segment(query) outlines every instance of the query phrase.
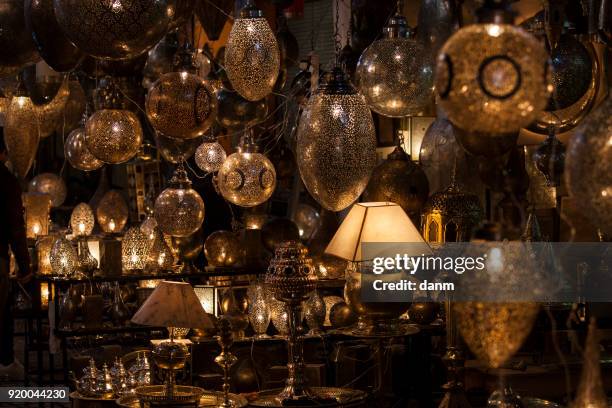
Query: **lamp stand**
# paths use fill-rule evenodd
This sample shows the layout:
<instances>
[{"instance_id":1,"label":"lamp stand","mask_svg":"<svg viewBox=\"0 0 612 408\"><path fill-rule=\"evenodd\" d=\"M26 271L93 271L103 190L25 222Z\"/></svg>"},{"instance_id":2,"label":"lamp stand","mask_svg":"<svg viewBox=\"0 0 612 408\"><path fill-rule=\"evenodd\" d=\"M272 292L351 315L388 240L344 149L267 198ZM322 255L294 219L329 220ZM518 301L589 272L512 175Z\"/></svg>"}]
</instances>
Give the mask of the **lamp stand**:
<instances>
[{"instance_id":1,"label":"lamp stand","mask_svg":"<svg viewBox=\"0 0 612 408\"><path fill-rule=\"evenodd\" d=\"M234 341L229 320L225 319L221 319L219 322L219 334L217 341L221 348L221 354L216 357L214 361L223 369L223 401L217 405L217 408L231 408L234 406L230 400L229 394L230 388L230 368L237 362L238 358L228 351Z\"/></svg>"}]
</instances>

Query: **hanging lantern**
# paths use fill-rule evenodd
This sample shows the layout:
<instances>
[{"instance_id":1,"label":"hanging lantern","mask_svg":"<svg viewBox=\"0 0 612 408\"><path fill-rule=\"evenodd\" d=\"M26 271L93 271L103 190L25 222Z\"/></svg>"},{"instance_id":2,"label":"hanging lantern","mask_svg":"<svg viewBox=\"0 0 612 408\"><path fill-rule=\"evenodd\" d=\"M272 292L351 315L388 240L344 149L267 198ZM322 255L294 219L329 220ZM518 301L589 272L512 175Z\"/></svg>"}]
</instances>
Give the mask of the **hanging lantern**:
<instances>
[{"instance_id":1,"label":"hanging lantern","mask_svg":"<svg viewBox=\"0 0 612 408\"><path fill-rule=\"evenodd\" d=\"M90 151L97 159L110 164L118 164L128 161L137 154L141 146L143 138L143 132L139 119L133 112L122 109L120 91L112 80L104 90L99 108L87 121L85 127L85 142Z\"/></svg>"},{"instance_id":2,"label":"hanging lantern","mask_svg":"<svg viewBox=\"0 0 612 408\"><path fill-rule=\"evenodd\" d=\"M177 72L172 72L162 75L149 90L146 100L146 108L147 116L155 129L166 136L178 139L192 139L203 135L209 128L216 118L217 103L214 89L207 81L196 75L197 69L194 63L193 51L187 46L177 54L178 59Z\"/></svg>"},{"instance_id":3,"label":"hanging lantern","mask_svg":"<svg viewBox=\"0 0 612 408\"><path fill-rule=\"evenodd\" d=\"M147 258L147 254L149 247L149 241L145 235L142 232L139 227L130 227L124 235L122 242L122 264L123 270L132 272L135 271L140 271L144 270Z\"/></svg>"},{"instance_id":4,"label":"hanging lantern","mask_svg":"<svg viewBox=\"0 0 612 408\"><path fill-rule=\"evenodd\" d=\"M146 64L143 71L144 79L144 84L147 89L164 74L172 72L174 68L174 57L179 49L178 34L177 32L169 32L154 48L149 51Z\"/></svg>"},{"instance_id":5,"label":"hanging lantern","mask_svg":"<svg viewBox=\"0 0 612 408\"><path fill-rule=\"evenodd\" d=\"M429 184L426 176L421 167L412 161L410 155L406 154L402 147L398 144L393 152L388 155L386 160L375 168L368 184L363 194L364 201L369 202L380 202L385 201L399 204L406 213L410 216L412 220L418 224L418 220L423 206L429 195Z\"/></svg>"},{"instance_id":6,"label":"hanging lantern","mask_svg":"<svg viewBox=\"0 0 612 408\"><path fill-rule=\"evenodd\" d=\"M78 267L77 253L70 241L68 241L63 235L56 240L52 246L49 258L53 274L60 276L68 277L75 273Z\"/></svg>"},{"instance_id":7,"label":"hanging lantern","mask_svg":"<svg viewBox=\"0 0 612 408\"><path fill-rule=\"evenodd\" d=\"M79 237L83 237L91 235L95 224L95 220L94 216L93 211L89 205L85 203L79 203L73 210L71 214L70 220L70 224L72 231L73 235Z\"/></svg>"},{"instance_id":8,"label":"hanging lantern","mask_svg":"<svg viewBox=\"0 0 612 408\"><path fill-rule=\"evenodd\" d=\"M298 227L300 239L305 240L309 240L313 235L317 231L321 224L321 220L319 212L309 205L308 204L300 203L297 208L294 218L295 225Z\"/></svg>"},{"instance_id":9,"label":"hanging lantern","mask_svg":"<svg viewBox=\"0 0 612 408\"><path fill-rule=\"evenodd\" d=\"M433 194L427 201L423 209L422 220L422 235L427 243L461 242L470 241L472 230L479 224L483 216L483 212L478 197L465 192L453 182L446 190Z\"/></svg>"},{"instance_id":10,"label":"hanging lantern","mask_svg":"<svg viewBox=\"0 0 612 408\"><path fill-rule=\"evenodd\" d=\"M155 227L153 233L153 237L151 240L147 234L144 235L149 239L149 246L145 268L146 273L169 270L174 265L174 257L171 250L165 240L161 231L158 227ZM141 224L141 231L143 230Z\"/></svg>"},{"instance_id":11,"label":"hanging lantern","mask_svg":"<svg viewBox=\"0 0 612 408\"><path fill-rule=\"evenodd\" d=\"M409 37L410 33L404 17L396 14L383 29L383 38L374 41L363 53L359 59L356 71L357 86L359 90L365 97L371 109L384 116L395 117L402 117L421 113L433 100L433 62L430 52L420 43Z\"/></svg>"},{"instance_id":12,"label":"hanging lantern","mask_svg":"<svg viewBox=\"0 0 612 408\"><path fill-rule=\"evenodd\" d=\"M58 175L51 173L41 173L33 178L28 185L28 191L44 194L49 194L51 201L53 207L58 207L64 203L67 193L67 188L63 179Z\"/></svg>"},{"instance_id":13,"label":"hanging lantern","mask_svg":"<svg viewBox=\"0 0 612 408\"><path fill-rule=\"evenodd\" d=\"M25 215L26 237L35 239L39 236L43 236L48 234L49 220L49 215L51 207L51 197L47 194L33 192L23 194L23 204L25 211Z\"/></svg>"},{"instance_id":14,"label":"hanging lantern","mask_svg":"<svg viewBox=\"0 0 612 408\"><path fill-rule=\"evenodd\" d=\"M248 304L248 317L255 334L253 338L257 339L270 338L266 333L271 319L271 314L268 302L268 295L264 284L260 282L255 282L249 286L247 290Z\"/></svg>"},{"instance_id":15,"label":"hanging lantern","mask_svg":"<svg viewBox=\"0 0 612 408\"><path fill-rule=\"evenodd\" d=\"M464 27L452 35L441 49L438 59L436 74L436 88L439 98L439 103L451 122L467 132L478 132L486 134L499 134L516 132L522 127L529 125L545 107L552 89L548 68L548 55L542 43L523 29L512 25L514 17L504 1L498 2L487 0L479 12L479 23Z\"/></svg>"},{"instance_id":16,"label":"hanging lantern","mask_svg":"<svg viewBox=\"0 0 612 408\"><path fill-rule=\"evenodd\" d=\"M566 179L568 188L572 197L580 202L584 212L590 215L602 232L612 235L612 114L612 97L609 96L596 110L592 112L574 132L569 144L566 160Z\"/></svg>"},{"instance_id":17,"label":"hanging lantern","mask_svg":"<svg viewBox=\"0 0 612 408\"><path fill-rule=\"evenodd\" d=\"M170 6L174 3L166 0L115 0L111 1L87 0L54 0L54 9L57 20L66 36L83 52L101 59L127 59L136 57L154 46L164 36L173 17L173 13L169 12Z\"/></svg>"},{"instance_id":18,"label":"hanging lantern","mask_svg":"<svg viewBox=\"0 0 612 408\"><path fill-rule=\"evenodd\" d=\"M41 139L49 136L64 123L64 111L70 95L70 90L67 79L62 83L58 91L51 101L40 106L35 106L37 111L39 135Z\"/></svg>"},{"instance_id":19,"label":"hanging lantern","mask_svg":"<svg viewBox=\"0 0 612 408\"><path fill-rule=\"evenodd\" d=\"M70 165L76 169L84 171L89 171L96 170L103 166L103 162L95 157L90 151L85 142L85 130L83 127L79 127L71 132L66 139L64 146L64 154Z\"/></svg>"},{"instance_id":20,"label":"hanging lantern","mask_svg":"<svg viewBox=\"0 0 612 408\"><path fill-rule=\"evenodd\" d=\"M195 156L195 162L200 169L208 173L218 172L227 157L225 150L215 139L207 139L196 149Z\"/></svg>"},{"instance_id":21,"label":"hanging lantern","mask_svg":"<svg viewBox=\"0 0 612 408\"><path fill-rule=\"evenodd\" d=\"M152 241L155 238L156 234L157 222L154 217L150 216L152 215L147 215L147 217L143 221L140 226L141 231L148 237L148 239Z\"/></svg>"},{"instance_id":22,"label":"hanging lantern","mask_svg":"<svg viewBox=\"0 0 612 408\"><path fill-rule=\"evenodd\" d=\"M204 244L204 253L209 265L214 266L230 266L234 265L239 261L241 254L241 247L240 242L234 233L227 231L216 231L208 236Z\"/></svg>"},{"instance_id":23,"label":"hanging lantern","mask_svg":"<svg viewBox=\"0 0 612 408\"><path fill-rule=\"evenodd\" d=\"M309 100L301 116L297 134L297 160L301 176L308 191L324 208L333 211L339 211L349 206L359 197L365 188L376 162L376 139L372 116L363 96L359 95L348 82L343 72L335 67L332 73L328 74L316 93Z\"/></svg>"},{"instance_id":24,"label":"hanging lantern","mask_svg":"<svg viewBox=\"0 0 612 408\"><path fill-rule=\"evenodd\" d=\"M117 190L110 190L104 194L97 207L96 212L96 216L98 224L104 233L111 234L121 232L126 224L128 216L128 207L122 195Z\"/></svg>"},{"instance_id":25,"label":"hanging lantern","mask_svg":"<svg viewBox=\"0 0 612 408\"><path fill-rule=\"evenodd\" d=\"M276 185L276 172L274 166L266 156L258 152L258 148L254 141L252 133L249 131L243 135L237 152L230 155L223 163L217 175L217 185L222 196L231 203L243 207L252 207L260 204L268 200L274 192Z\"/></svg>"},{"instance_id":26,"label":"hanging lantern","mask_svg":"<svg viewBox=\"0 0 612 408\"><path fill-rule=\"evenodd\" d=\"M53 245L58 238L58 235L47 235L39 237L36 243L36 248L38 264L38 273L42 275L49 275L53 273L52 267L50 261L50 255Z\"/></svg>"},{"instance_id":27,"label":"hanging lantern","mask_svg":"<svg viewBox=\"0 0 612 408\"><path fill-rule=\"evenodd\" d=\"M5 119L4 135L10 161L16 174L21 178L25 178L34 160L38 146L39 140L38 123L37 112L31 100L27 95L25 88L21 80L15 94L10 100L9 104L6 111Z\"/></svg>"},{"instance_id":28,"label":"hanging lantern","mask_svg":"<svg viewBox=\"0 0 612 408\"><path fill-rule=\"evenodd\" d=\"M85 112L87 103L87 97L79 81L68 79L68 86L70 91L69 96L64 108L63 117L56 130L57 133L62 135L69 131L73 130L77 127Z\"/></svg>"},{"instance_id":29,"label":"hanging lantern","mask_svg":"<svg viewBox=\"0 0 612 408\"><path fill-rule=\"evenodd\" d=\"M255 7L252 0L248 0L246 5L240 12L239 18L235 19L225 49L225 69L232 86L241 96L250 101L258 101L271 93L278 77L280 65L280 56L276 38L264 16L263 12Z\"/></svg>"},{"instance_id":30,"label":"hanging lantern","mask_svg":"<svg viewBox=\"0 0 612 408\"><path fill-rule=\"evenodd\" d=\"M169 183L169 187L162 191L155 201L154 212L155 218L159 226L164 233L172 236L181 237L189 236L198 230L202 224L204 218L205 210L204 202L198 193L191 188L191 183L184 169L179 165Z\"/></svg>"}]
</instances>

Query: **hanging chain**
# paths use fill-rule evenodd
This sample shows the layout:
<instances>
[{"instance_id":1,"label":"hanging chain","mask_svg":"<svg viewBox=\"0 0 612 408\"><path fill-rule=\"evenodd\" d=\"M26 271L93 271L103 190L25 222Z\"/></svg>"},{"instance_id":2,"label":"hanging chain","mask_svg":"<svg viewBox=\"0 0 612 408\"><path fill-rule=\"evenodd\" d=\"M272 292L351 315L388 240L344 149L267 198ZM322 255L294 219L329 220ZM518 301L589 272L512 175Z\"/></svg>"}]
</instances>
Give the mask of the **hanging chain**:
<instances>
[{"instance_id":1,"label":"hanging chain","mask_svg":"<svg viewBox=\"0 0 612 408\"><path fill-rule=\"evenodd\" d=\"M334 33L334 37L335 59L335 65L337 66L339 65L341 45L340 46L339 31L339 20L340 16L339 11L340 5L339 0L335 0L335 4L336 8L335 12Z\"/></svg>"}]
</instances>

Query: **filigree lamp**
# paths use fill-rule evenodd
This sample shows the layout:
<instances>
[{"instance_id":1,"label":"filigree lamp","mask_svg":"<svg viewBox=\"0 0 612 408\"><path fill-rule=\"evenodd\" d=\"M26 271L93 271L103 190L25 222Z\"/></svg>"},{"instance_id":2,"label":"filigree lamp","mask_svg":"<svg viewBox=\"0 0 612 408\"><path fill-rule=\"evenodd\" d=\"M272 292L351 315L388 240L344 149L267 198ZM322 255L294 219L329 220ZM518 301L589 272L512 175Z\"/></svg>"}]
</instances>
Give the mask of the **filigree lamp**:
<instances>
[{"instance_id":1,"label":"filigree lamp","mask_svg":"<svg viewBox=\"0 0 612 408\"><path fill-rule=\"evenodd\" d=\"M38 193L25 193L22 198L25 211L26 238L36 238L39 236L43 236L48 234L49 226L49 217L51 206L51 199L48 194Z\"/></svg>"},{"instance_id":2,"label":"filigree lamp","mask_svg":"<svg viewBox=\"0 0 612 408\"><path fill-rule=\"evenodd\" d=\"M130 227L124 235L122 242L122 264L123 270L129 273L132 273L144 270L150 245L148 238L144 234L139 227Z\"/></svg>"},{"instance_id":3,"label":"filigree lamp","mask_svg":"<svg viewBox=\"0 0 612 408\"><path fill-rule=\"evenodd\" d=\"M53 173L41 173L33 178L28 185L28 191L44 194L48 194L51 198L51 203L53 207L57 207L63 204L66 198L67 192L67 188L65 182L60 176Z\"/></svg>"},{"instance_id":4,"label":"filigree lamp","mask_svg":"<svg viewBox=\"0 0 612 408\"><path fill-rule=\"evenodd\" d=\"M208 173L219 171L227 156L223 146L214 139L207 139L196 149L195 156L195 160L198 167L202 170Z\"/></svg>"},{"instance_id":5,"label":"filigree lamp","mask_svg":"<svg viewBox=\"0 0 612 408\"><path fill-rule=\"evenodd\" d=\"M52 246L49 258L53 274L60 276L68 277L75 273L78 267L77 253L70 241L66 240L65 236L59 236Z\"/></svg>"},{"instance_id":6,"label":"filigree lamp","mask_svg":"<svg viewBox=\"0 0 612 408\"><path fill-rule=\"evenodd\" d=\"M104 233L111 234L115 234L122 231L127 221L128 215L128 207L122 195L116 190L109 190L101 199L96 209L96 217L98 224Z\"/></svg>"},{"instance_id":7,"label":"filigree lamp","mask_svg":"<svg viewBox=\"0 0 612 408\"><path fill-rule=\"evenodd\" d=\"M85 237L91 234L93 230L95 223L95 219L93 211L89 205L85 203L79 203L73 210L71 214L70 220L70 224L73 235L80 237Z\"/></svg>"}]
</instances>

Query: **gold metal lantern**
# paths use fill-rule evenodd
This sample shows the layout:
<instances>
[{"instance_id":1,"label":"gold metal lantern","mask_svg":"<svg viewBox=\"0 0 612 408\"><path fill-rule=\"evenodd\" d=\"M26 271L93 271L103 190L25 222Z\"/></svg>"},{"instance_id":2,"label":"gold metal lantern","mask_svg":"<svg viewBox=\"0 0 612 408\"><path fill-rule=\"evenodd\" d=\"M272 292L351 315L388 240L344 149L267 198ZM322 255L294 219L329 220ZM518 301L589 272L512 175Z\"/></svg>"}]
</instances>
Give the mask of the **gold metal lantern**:
<instances>
[{"instance_id":1,"label":"gold metal lantern","mask_svg":"<svg viewBox=\"0 0 612 408\"><path fill-rule=\"evenodd\" d=\"M142 232L139 227L130 227L124 235L122 242L122 266L124 271L131 272L144 270L147 259L147 254L150 246L148 238Z\"/></svg>"},{"instance_id":2,"label":"gold metal lantern","mask_svg":"<svg viewBox=\"0 0 612 408\"><path fill-rule=\"evenodd\" d=\"M149 273L168 270L174 265L174 256L171 249L166 242L159 227L155 227L152 233L153 236L152 240L146 233L145 235L149 241L149 247L145 267L145 271ZM140 229L143 230L141 225Z\"/></svg>"},{"instance_id":3,"label":"gold metal lantern","mask_svg":"<svg viewBox=\"0 0 612 408\"><path fill-rule=\"evenodd\" d=\"M77 252L70 241L68 241L63 235L55 240L51 248L50 255L49 254L50 263L53 274L68 277L75 273L78 268L78 259Z\"/></svg>"},{"instance_id":4,"label":"gold metal lantern","mask_svg":"<svg viewBox=\"0 0 612 408\"><path fill-rule=\"evenodd\" d=\"M276 186L276 172L274 166L266 156L259 152L250 130L243 136L237 152L232 154L225 160L218 173L217 178L218 189L223 197L230 202L241 207L254 207L268 200L272 195Z\"/></svg>"},{"instance_id":5,"label":"gold metal lantern","mask_svg":"<svg viewBox=\"0 0 612 408\"><path fill-rule=\"evenodd\" d=\"M49 275L53 273L52 267L50 261L50 256L51 250L54 244L58 237L57 235L54 234L50 235L40 236L37 241L36 246L38 265L38 273L42 275Z\"/></svg>"},{"instance_id":6,"label":"gold metal lantern","mask_svg":"<svg viewBox=\"0 0 612 408\"><path fill-rule=\"evenodd\" d=\"M60 176L53 173L41 173L33 178L28 185L28 191L38 193L50 195L52 206L57 207L63 204L66 198L67 192L67 188L65 182Z\"/></svg>"},{"instance_id":7,"label":"gold metal lantern","mask_svg":"<svg viewBox=\"0 0 612 408\"><path fill-rule=\"evenodd\" d=\"M72 231L73 235L80 237L84 237L92 234L95 223L95 219L93 211L89 205L85 203L79 203L73 210L71 214L70 220L70 224Z\"/></svg>"},{"instance_id":8,"label":"gold metal lantern","mask_svg":"<svg viewBox=\"0 0 612 408\"><path fill-rule=\"evenodd\" d=\"M128 216L128 207L126 202L122 195L116 190L109 190L101 199L96 210L96 216L98 224L104 233L111 234L121 232L126 224Z\"/></svg>"},{"instance_id":9,"label":"gold metal lantern","mask_svg":"<svg viewBox=\"0 0 612 408\"><path fill-rule=\"evenodd\" d=\"M191 182L181 164L175 171L168 187L155 199L154 215L158 225L164 233L176 237L186 237L197 231L200 227L204 219L205 209L204 203L201 197L195 190L191 188Z\"/></svg>"},{"instance_id":10,"label":"gold metal lantern","mask_svg":"<svg viewBox=\"0 0 612 408\"><path fill-rule=\"evenodd\" d=\"M15 95L11 98L6 111L5 118L4 135L10 161L12 165L13 169L20 178L25 178L34 160L39 143L38 120L37 113L31 100L27 95L25 88L26 87L20 83Z\"/></svg>"},{"instance_id":11,"label":"gold metal lantern","mask_svg":"<svg viewBox=\"0 0 612 408\"><path fill-rule=\"evenodd\" d=\"M207 173L216 172L220 169L227 157L225 150L216 140L206 140L196 149L195 156L195 160L198 167Z\"/></svg>"},{"instance_id":12,"label":"gold metal lantern","mask_svg":"<svg viewBox=\"0 0 612 408\"><path fill-rule=\"evenodd\" d=\"M549 70L549 58L543 44L522 28L513 25L513 15L505 2L485 2L485 6L479 10L479 23L465 26L451 36L443 46L438 57L435 83L440 105L450 121L465 131L489 134L501 134L517 132L520 128L529 125L547 105L552 88Z\"/></svg>"},{"instance_id":13,"label":"gold metal lantern","mask_svg":"<svg viewBox=\"0 0 612 408\"><path fill-rule=\"evenodd\" d=\"M71 166L79 170L87 171L97 170L105 164L101 160L97 159L90 151L85 142L85 130L83 127L79 127L71 132L66 139L64 146L64 154Z\"/></svg>"},{"instance_id":14,"label":"gold metal lantern","mask_svg":"<svg viewBox=\"0 0 612 408\"><path fill-rule=\"evenodd\" d=\"M280 65L280 54L276 38L264 16L262 11L256 8L253 1L249 0L246 5L240 12L239 18L235 19L228 39L225 51L225 69L232 86L241 96L250 101L258 101L271 93L278 77Z\"/></svg>"},{"instance_id":15,"label":"gold metal lantern","mask_svg":"<svg viewBox=\"0 0 612 408\"><path fill-rule=\"evenodd\" d=\"M241 246L237 236L233 233L229 231L216 231L208 236L204 244L204 253L209 265L214 266L230 266L234 265L239 261L241 253Z\"/></svg>"},{"instance_id":16,"label":"gold metal lantern","mask_svg":"<svg viewBox=\"0 0 612 408\"><path fill-rule=\"evenodd\" d=\"M48 234L49 226L49 215L51 207L51 199L48 194L38 193L25 193L23 196L23 204L25 212L26 237L35 239L39 236L43 236Z\"/></svg>"},{"instance_id":17,"label":"gold metal lantern","mask_svg":"<svg viewBox=\"0 0 612 408\"><path fill-rule=\"evenodd\" d=\"M357 93L348 81L341 69L335 68L326 77L315 94L309 100L301 116L297 133L297 161L302 179L307 189L314 199L326 209L333 211L343 210L357 200L365 188L376 162L376 138L372 116L363 96Z\"/></svg>"}]
</instances>

